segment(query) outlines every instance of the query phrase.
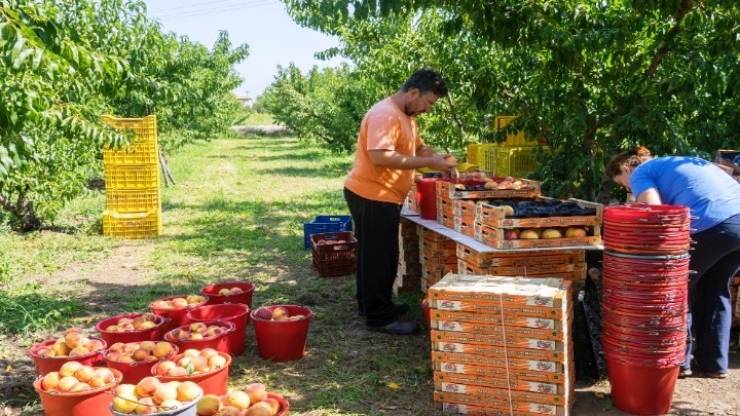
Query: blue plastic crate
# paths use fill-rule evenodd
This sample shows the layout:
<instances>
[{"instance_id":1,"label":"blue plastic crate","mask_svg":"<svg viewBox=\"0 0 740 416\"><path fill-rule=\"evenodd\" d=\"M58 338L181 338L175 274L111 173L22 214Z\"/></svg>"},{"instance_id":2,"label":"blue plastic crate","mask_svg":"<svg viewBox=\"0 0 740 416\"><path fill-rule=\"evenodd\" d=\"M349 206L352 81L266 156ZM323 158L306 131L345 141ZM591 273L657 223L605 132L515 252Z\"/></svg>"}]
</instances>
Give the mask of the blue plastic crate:
<instances>
[{"instance_id":1,"label":"blue plastic crate","mask_svg":"<svg viewBox=\"0 0 740 416\"><path fill-rule=\"evenodd\" d=\"M307 223L304 223L304 249L308 249L311 248L311 244L310 235L318 233L348 231L352 231L352 221L351 216L345 215L319 215L313 220Z\"/></svg>"}]
</instances>

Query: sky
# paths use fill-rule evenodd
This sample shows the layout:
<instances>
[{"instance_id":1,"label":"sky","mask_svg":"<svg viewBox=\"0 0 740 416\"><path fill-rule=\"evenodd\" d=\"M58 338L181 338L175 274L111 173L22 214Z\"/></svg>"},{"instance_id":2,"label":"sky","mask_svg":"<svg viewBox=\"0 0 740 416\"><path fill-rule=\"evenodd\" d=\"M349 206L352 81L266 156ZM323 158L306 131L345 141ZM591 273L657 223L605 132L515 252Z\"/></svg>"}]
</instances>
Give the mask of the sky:
<instances>
[{"instance_id":1,"label":"sky","mask_svg":"<svg viewBox=\"0 0 740 416\"><path fill-rule=\"evenodd\" d=\"M234 45L245 43L249 44L249 55L245 61L235 67L245 81L236 91L239 94L248 93L250 97L255 98L272 82L278 65L286 66L292 62L305 71L316 65L321 67L338 65L342 61L339 57L329 61L320 61L314 58L314 53L339 45L337 39L307 28L301 27L292 20L285 9L285 5L278 0L146 0L148 15L161 23L165 30L186 36L209 47L213 45L220 30L227 30Z\"/></svg>"}]
</instances>

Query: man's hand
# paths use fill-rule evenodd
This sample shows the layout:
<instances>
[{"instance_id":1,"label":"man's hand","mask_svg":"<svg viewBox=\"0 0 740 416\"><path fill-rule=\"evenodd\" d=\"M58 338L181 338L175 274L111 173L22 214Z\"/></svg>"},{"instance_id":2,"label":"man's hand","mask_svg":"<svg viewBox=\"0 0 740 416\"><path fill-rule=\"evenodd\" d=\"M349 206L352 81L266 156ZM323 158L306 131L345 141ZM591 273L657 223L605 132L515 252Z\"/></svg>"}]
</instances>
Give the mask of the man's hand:
<instances>
[{"instance_id":1,"label":"man's hand","mask_svg":"<svg viewBox=\"0 0 740 416\"><path fill-rule=\"evenodd\" d=\"M433 169L444 172L448 172L452 168L457 167L457 161L454 156L450 155L444 156L436 155L431 157L428 166Z\"/></svg>"}]
</instances>

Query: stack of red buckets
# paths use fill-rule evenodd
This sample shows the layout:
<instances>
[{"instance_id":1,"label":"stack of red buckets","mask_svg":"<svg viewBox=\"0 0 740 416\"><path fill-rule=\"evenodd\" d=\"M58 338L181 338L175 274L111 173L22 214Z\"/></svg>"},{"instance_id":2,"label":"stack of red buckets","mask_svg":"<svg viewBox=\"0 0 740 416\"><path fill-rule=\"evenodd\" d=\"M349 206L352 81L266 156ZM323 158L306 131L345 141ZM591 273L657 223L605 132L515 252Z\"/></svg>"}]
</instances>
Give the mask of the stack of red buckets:
<instances>
[{"instance_id":1,"label":"stack of red buckets","mask_svg":"<svg viewBox=\"0 0 740 416\"><path fill-rule=\"evenodd\" d=\"M681 364L684 360L687 333L688 291L690 232L690 216L687 208L678 206L627 205L606 208L604 215L604 241L606 250L604 255L602 317L602 340L612 391L612 401L617 408L632 414L645 415L665 414L670 410L673 392Z\"/></svg>"}]
</instances>

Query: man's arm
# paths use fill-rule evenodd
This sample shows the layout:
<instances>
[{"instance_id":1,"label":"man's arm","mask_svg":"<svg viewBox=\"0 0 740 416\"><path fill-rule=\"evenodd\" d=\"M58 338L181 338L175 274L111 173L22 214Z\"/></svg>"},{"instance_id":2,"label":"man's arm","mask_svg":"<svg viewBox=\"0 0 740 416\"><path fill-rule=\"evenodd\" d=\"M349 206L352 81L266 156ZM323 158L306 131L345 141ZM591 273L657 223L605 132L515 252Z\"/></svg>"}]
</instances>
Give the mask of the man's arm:
<instances>
[{"instance_id":1,"label":"man's arm","mask_svg":"<svg viewBox=\"0 0 740 416\"><path fill-rule=\"evenodd\" d=\"M441 156L437 155L432 152L432 156L407 156L392 150L371 150L368 152L371 162L375 165L398 169L415 169L424 167L428 167L442 171L446 171L456 166L455 160L447 160Z\"/></svg>"},{"instance_id":2,"label":"man's arm","mask_svg":"<svg viewBox=\"0 0 740 416\"><path fill-rule=\"evenodd\" d=\"M637 202L646 204L651 205L661 205L661 200L660 195L655 188L649 188L639 194L637 198Z\"/></svg>"},{"instance_id":3,"label":"man's arm","mask_svg":"<svg viewBox=\"0 0 740 416\"><path fill-rule=\"evenodd\" d=\"M423 144L416 148L416 155L418 156L425 157L429 157L437 155L437 153L431 148Z\"/></svg>"}]
</instances>

